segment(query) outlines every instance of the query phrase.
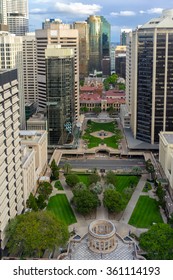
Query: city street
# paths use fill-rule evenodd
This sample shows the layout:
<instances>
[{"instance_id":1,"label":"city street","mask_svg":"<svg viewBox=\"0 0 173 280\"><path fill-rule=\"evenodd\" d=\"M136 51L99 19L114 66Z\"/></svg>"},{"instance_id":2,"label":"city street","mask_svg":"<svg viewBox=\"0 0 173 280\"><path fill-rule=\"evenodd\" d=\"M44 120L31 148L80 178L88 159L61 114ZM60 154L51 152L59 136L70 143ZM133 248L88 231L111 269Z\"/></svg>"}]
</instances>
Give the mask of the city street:
<instances>
[{"instance_id":1,"label":"city street","mask_svg":"<svg viewBox=\"0 0 173 280\"><path fill-rule=\"evenodd\" d=\"M68 159L68 161L64 160L61 160L59 166L62 167L67 161L70 165L71 163L72 168L80 169L93 169L93 168L110 170L119 169L127 169L135 167L140 167L141 169L145 169L145 161L140 159L110 159L102 157L103 158L89 159Z\"/></svg>"}]
</instances>

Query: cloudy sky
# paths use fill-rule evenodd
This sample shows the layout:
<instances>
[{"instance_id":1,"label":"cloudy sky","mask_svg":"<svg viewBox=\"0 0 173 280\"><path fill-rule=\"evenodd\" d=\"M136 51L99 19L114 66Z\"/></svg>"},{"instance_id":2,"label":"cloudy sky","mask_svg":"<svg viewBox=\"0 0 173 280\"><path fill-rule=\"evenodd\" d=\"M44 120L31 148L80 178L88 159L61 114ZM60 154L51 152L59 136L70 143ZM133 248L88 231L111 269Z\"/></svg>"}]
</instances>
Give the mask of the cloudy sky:
<instances>
[{"instance_id":1,"label":"cloudy sky","mask_svg":"<svg viewBox=\"0 0 173 280\"><path fill-rule=\"evenodd\" d=\"M141 25L148 21L149 19L160 16L163 9L168 9L173 8L173 0L167 0L166 1L160 0L58 0L29 0L30 22L30 30L32 31L38 28L41 28L41 24L44 19L49 18L57 18L61 19L65 23L70 23L77 20L79 21L85 20L90 15L103 15L109 21L111 25L112 35L112 41L119 41L120 33L120 29L125 28L130 28L134 29L137 25Z\"/></svg>"}]
</instances>

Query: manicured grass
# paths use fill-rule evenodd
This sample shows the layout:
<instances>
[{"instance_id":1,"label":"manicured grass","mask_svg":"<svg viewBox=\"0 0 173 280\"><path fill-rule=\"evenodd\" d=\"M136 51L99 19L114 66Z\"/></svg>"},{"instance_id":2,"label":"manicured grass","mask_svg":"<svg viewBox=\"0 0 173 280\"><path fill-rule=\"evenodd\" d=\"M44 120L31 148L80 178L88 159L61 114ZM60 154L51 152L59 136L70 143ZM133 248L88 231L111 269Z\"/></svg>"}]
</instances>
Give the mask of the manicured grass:
<instances>
[{"instance_id":1,"label":"manicured grass","mask_svg":"<svg viewBox=\"0 0 173 280\"><path fill-rule=\"evenodd\" d=\"M98 123L91 121L88 125L86 130L85 133L82 138L88 142L88 149L99 146L99 144L105 144L109 147L116 149L118 148L118 143L119 141L122 137L121 132L118 128L116 123L115 122L105 123ZM102 130L114 133L116 135L103 139L96 137L92 136L90 133L97 131L98 131Z\"/></svg>"},{"instance_id":2,"label":"manicured grass","mask_svg":"<svg viewBox=\"0 0 173 280\"><path fill-rule=\"evenodd\" d=\"M51 211L52 212L56 215L58 219L62 221L67 225L69 225L77 222L75 216L71 207L69 203L65 194L58 194L50 198L48 203L47 210Z\"/></svg>"},{"instance_id":3,"label":"manicured grass","mask_svg":"<svg viewBox=\"0 0 173 280\"><path fill-rule=\"evenodd\" d=\"M107 131L114 133L116 128L117 128L117 124L116 126L115 122L103 123L99 123L91 121L91 122L92 123L88 124L88 128L86 129L90 130L90 133L96 131L104 130Z\"/></svg>"},{"instance_id":4,"label":"manicured grass","mask_svg":"<svg viewBox=\"0 0 173 280\"><path fill-rule=\"evenodd\" d=\"M60 181L59 180L55 182L54 187L58 189L59 190L63 190L63 187Z\"/></svg>"},{"instance_id":5,"label":"manicured grass","mask_svg":"<svg viewBox=\"0 0 173 280\"><path fill-rule=\"evenodd\" d=\"M90 175L88 174L76 174L79 178L80 182L84 183L88 188L89 185L89 180L88 180Z\"/></svg>"},{"instance_id":6,"label":"manicured grass","mask_svg":"<svg viewBox=\"0 0 173 280\"><path fill-rule=\"evenodd\" d=\"M149 228L154 223L163 223L163 221L159 210L159 206L158 201L148 196L140 196L138 201L133 212L131 217L129 221L129 224L139 228Z\"/></svg>"},{"instance_id":7,"label":"manicured grass","mask_svg":"<svg viewBox=\"0 0 173 280\"><path fill-rule=\"evenodd\" d=\"M116 177L116 190L120 192L120 193L124 192L122 191L127 188L133 186L133 188L134 186L135 188L138 183L140 178L140 176L136 176L122 175L115 175Z\"/></svg>"}]
</instances>

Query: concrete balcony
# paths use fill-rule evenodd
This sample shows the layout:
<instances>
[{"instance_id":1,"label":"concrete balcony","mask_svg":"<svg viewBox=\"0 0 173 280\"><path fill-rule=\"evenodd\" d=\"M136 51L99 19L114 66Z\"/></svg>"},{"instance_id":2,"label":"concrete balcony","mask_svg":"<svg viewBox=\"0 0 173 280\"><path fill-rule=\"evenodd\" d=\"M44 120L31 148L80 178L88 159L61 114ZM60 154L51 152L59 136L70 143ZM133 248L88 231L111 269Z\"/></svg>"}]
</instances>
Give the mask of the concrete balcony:
<instances>
[{"instance_id":1,"label":"concrete balcony","mask_svg":"<svg viewBox=\"0 0 173 280\"><path fill-rule=\"evenodd\" d=\"M1 196L1 201L5 201L3 200L7 198L8 191L7 188L7 181L5 186L3 187L6 187L2 189L2 185L1 187L1 191L0 198Z\"/></svg>"},{"instance_id":2,"label":"concrete balcony","mask_svg":"<svg viewBox=\"0 0 173 280\"><path fill-rule=\"evenodd\" d=\"M5 127L8 128L13 122L12 118L11 118L5 121Z\"/></svg>"}]
</instances>

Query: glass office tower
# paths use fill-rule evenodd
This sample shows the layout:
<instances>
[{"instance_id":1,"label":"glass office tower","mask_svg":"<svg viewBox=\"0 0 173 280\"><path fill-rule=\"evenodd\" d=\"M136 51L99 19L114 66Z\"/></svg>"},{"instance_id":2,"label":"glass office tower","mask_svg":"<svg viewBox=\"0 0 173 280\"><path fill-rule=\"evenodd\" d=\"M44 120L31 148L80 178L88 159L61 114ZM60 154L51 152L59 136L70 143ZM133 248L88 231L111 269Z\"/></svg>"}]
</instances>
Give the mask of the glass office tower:
<instances>
[{"instance_id":1,"label":"glass office tower","mask_svg":"<svg viewBox=\"0 0 173 280\"><path fill-rule=\"evenodd\" d=\"M159 143L159 135L160 131L173 131L173 115L172 111L173 105L173 26L172 22L173 14L173 9L171 10L164 10L161 17L151 20L133 32L132 43L132 66L133 72L132 74L133 78L132 85L133 83L132 122L132 127L134 135L137 139L154 144Z\"/></svg>"},{"instance_id":2,"label":"glass office tower","mask_svg":"<svg viewBox=\"0 0 173 280\"><path fill-rule=\"evenodd\" d=\"M97 16L91 15L87 20L88 25L89 23L89 72L93 74L94 70L101 71L102 69L102 59L105 57L109 57L110 55L110 25L107 21L103 16Z\"/></svg>"},{"instance_id":3,"label":"glass office tower","mask_svg":"<svg viewBox=\"0 0 173 280\"><path fill-rule=\"evenodd\" d=\"M46 70L47 92L47 111L48 133L48 146L59 146L69 143L73 140L73 134L72 134L75 112L74 108L75 104L74 87L74 50L72 49L60 48L60 46L54 45L48 45L48 47L45 51L46 59Z\"/></svg>"}]
</instances>

